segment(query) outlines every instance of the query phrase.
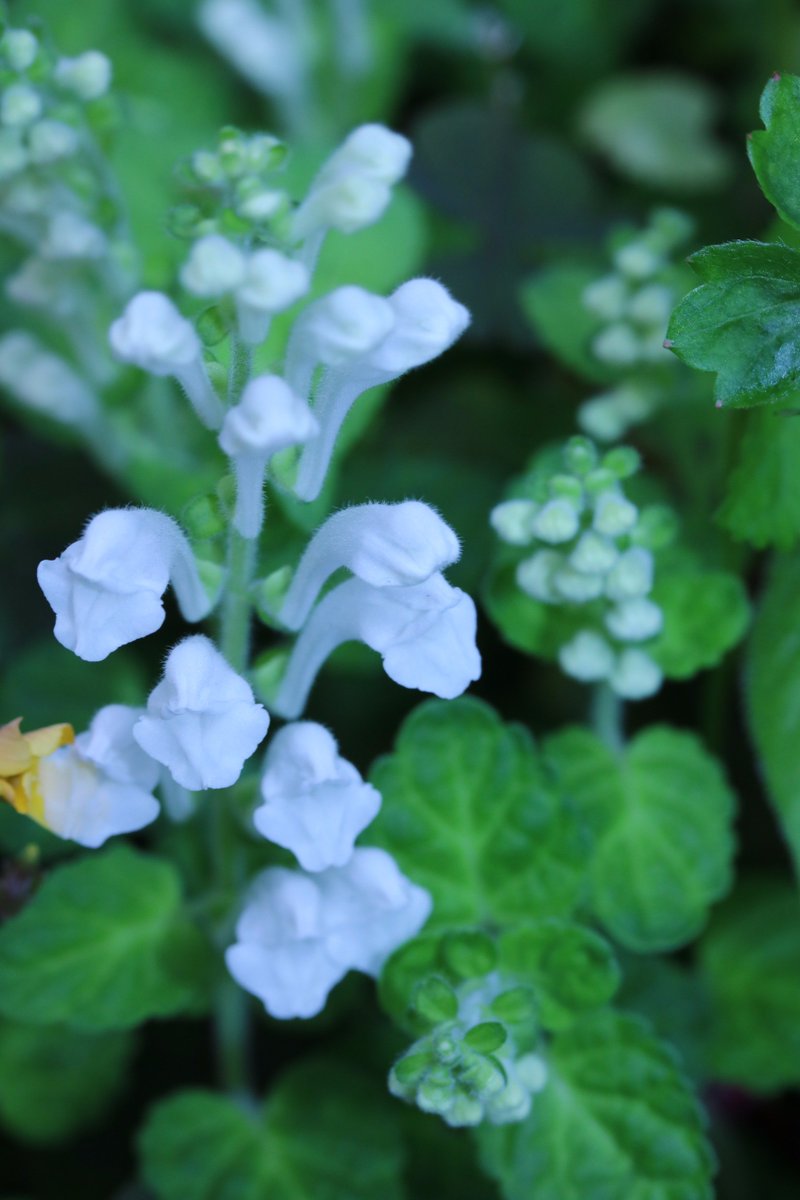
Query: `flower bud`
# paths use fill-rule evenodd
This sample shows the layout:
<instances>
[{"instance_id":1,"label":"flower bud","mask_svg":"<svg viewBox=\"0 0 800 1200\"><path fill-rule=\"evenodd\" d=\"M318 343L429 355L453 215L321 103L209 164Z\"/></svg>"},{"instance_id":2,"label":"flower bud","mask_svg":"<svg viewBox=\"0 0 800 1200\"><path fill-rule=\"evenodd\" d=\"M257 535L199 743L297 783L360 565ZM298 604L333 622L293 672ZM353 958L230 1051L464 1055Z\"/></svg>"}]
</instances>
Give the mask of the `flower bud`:
<instances>
[{"instance_id":1,"label":"flower bud","mask_svg":"<svg viewBox=\"0 0 800 1200\"><path fill-rule=\"evenodd\" d=\"M666 326L675 303L675 296L670 288L660 284L651 283L637 291L628 303L627 312L629 319L642 326L657 326L662 335Z\"/></svg>"},{"instance_id":2,"label":"flower bud","mask_svg":"<svg viewBox=\"0 0 800 1200\"><path fill-rule=\"evenodd\" d=\"M490 511L490 525L504 542L514 545L525 546L533 540L533 519L537 511L537 505L527 499L512 499L497 505Z\"/></svg>"},{"instance_id":3,"label":"flower bud","mask_svg":"<svg viewBox=\"0 0 800 1200\"><path fill-rule=\"evenodd\" d=\"M641 356L641 341L633 327L620 321L608 326L595 336L591 344L592 353L602 362L614 366L623 367L635 364Z\"/></svg>"},{"instance_id":4,"label":"flower bud","mask_svg":"<svg viewBox=\"0 0 800 1200\"><path fill-rule=\"evenodd\" d=\"M63 88L84 101L91 101L99 98L107 92L111 83L112 69L109 59L99 51L89 50L74 58L62 58L57 62L54 73L55 81Z\"/></svg>"},{"instance_id":5,"label":"flower bud","mask_svg":"<svg viewBox=\"0 0 800 1200\"><path fill-rule=\"evenodd\" d=\"M613 690L624 699L633 700L643 699L657 692L663 680L663 674L660 668L648 654L640 649L626 648L619 655L614 669L609 678L609 682Z\"/></svg>"},{"instance_id":6,"label":"flower bud","mask_svg":"<svg viewBox=\"0 0 800 1200\"><path fill-rule=\"evenodd\" d=\"M79 140L77 131L71 126L62 121L47 119L36 122L30 130L28 141L31 161L39 165L45 165L73 155L78 150Z\"/></svg>"},{"instance_id":7,"label":"flower bud","mask_svg":"<svg viewBox=\"0 0 800 1200\"><path fill-rule=\"evenodd\" d=\"M602 574L593 574L575 569L570 563L565 563L553 576L553 588L559 598L577 604L583 604L595 599L602 595L604 582Z\"/></svg>"},{"instance_id":8,"label":"flower bud","mask_svg":"<svg viewBox=\"0 0 800 1200\"><path fill-rule=\"evenodd\" d=\"M265 339L271 316L288 308L308 290L310 279L308 269L302 264L272 249L260 249L250 255L246 262L244 279L236 289L236 303L241 335L244 341L255 344Z\"/></svg>"},{"instance_id":9,"label":"flower bud","mask_svg":"<svg viewBox=\"0 0 800 1200\"><path fill-rule=\"evenodd\" d=\"M597 682L609 677L614 667L614 653L608 642L600 635L592 631L585 630L580 632L560 649L558 657L559 663L566 674L583 682Z\"/></svg>"},{"instance_id":10,"label":"flower bud","mask_svg":"<svg viewBox=\"0 0 800 1200\"><path fill-rule=\"evenodd\" d=\"M396 183L406 174L412 153L412 146L408 139L380 124L365 124L352 131L341 145L322 166L314 185L328 182L345 174L354 173L390 186Z\"/></svg>"},{"instance_id":11,"label":"flower bud","mask_svg":"<svg viewBox=\"0 0 800 1200\"><path fill-rule=\"evenodd\" d=\"M531 523L535 536L541 540L553 544L558 544L573 540L580 526L579 516L573 503L564 499L555 499L549 501L540 508L534 516Z\"/></svg>"},{"instance_id":12,"label":"flower bud","mask_svg":"<svg viewBox=\"0 0 800 1200\"><path fill-rule=\"evenodd\" d=\"M601 492L596 501L593 522L594 529L599 533L611 538L616 538L628 533L632 530L638 519L638 509L621 492L609 489Z\"/></svg>"},{"instance_id":13,"label":"flower bud","mask_svg":"<svg viewBox=\"0 0 800 1200\"><path fill-rule=\"evenodd\" d=\"M559 602L561 598L554 586L555 575L564 567L565 559L561 553L550 550L540 550L530 557L525 559L518 564L515 575L516 581L521 590L534 599L547 604L554 604Z\"/></svg>"},{"instance_id":14,"label":"flower bud","mask_svg":"<svg viewBox=\"0 0 800 1200\"><path fill-rule=\"evenodd\" d=\"M269 724L269 716L262 705L256 703L250 685L232 669L211 641L202 635L194 635L177 644L168 655L162 680L151 692L146 710L134 727L134 737L143 750L166 768L177 783L191 790L228 787L236 782L246 761L264 738Z\"/></svg>"},{"instance_id":15,"label":"flower bud","mask_svg":"<svg viewBox=\"0 0 800 1200\"><path fill-rule=\"evenodd\" d=\"M612 540L591 530L587 530L581 534L569 558L569 563L577 570L590 575L605 574L614 564L618 556L618 549Z\"/></svg>"},{"instance_id":16,"label":"flower bud","mask_svg":"<svg viewBox=\"0 0 800 1200\"><path fill-rule=\"evenodd\" d=\"M663 257L643 240L634 240L619 248L614 255L614 262L617 269L632 280L637 281L645 280L653 275L663 267L664 263Z\"/></svg>"},{"instance_id":17,"label":"flower bud","mask_svg":"<svg viewBox=\"0 0 800 1200\"><path fill-rule=\"evenodd\" d=\"M314 189L295 213L292 224L292 238L297 242L331 228L346 234L352 234L376 222L383 214L391 199L391 190L387 185L375 180L355 174L349 174Z\"/></svg>"},{"instance_id":18,"label":"flower bud","mask_svg":"<svg viewBox=\"0 0 800 1200\"><path fill-rule=\"evenodd\" d=\"M599 279L588 285L584 290L581 297L584 307L596 316L607 321L616 321L624 315L628 295L628 287L626 282L620 275L610 274Z\"/></svg>"},{"instance_id":19,"label":"flower bud","mask_svg":"<svg viewBox=\"0 0 800 1200\"><path fill-rule=\"evenodd\" d=\"M606 578L605 591L608 598L616 602L647 595L652 588L654 572L654 559L650 551L640 547L631 547L622 553Z\"/></svg>"},{"instance_id":20,"label":"flower bud","mask_svg":"<svg viewBox=\"0 0 800 1200\"><path fill-rule=\"evenodd\" d=\"M101 229L78 213L63 211L57 213L51 218L45 238L39 247L39 251L43 258L55 260L89 260L102 258L107 253L107 239Z\"/></svg>"},{"instance_id":21,"label":"flower bud","mask_svg":"<svg viewBox=\"0 0 800 1200\"><path fill-rule=\"evenodd\" d=\"M34 63L39 47L38 41L33 33L26 29L7 29L0 42L0 53L8 66L13 70L19 72L27 70Z\"/></svg>"},{"instance_id":22,"label":"flower bud","mask_svg":"<svg viewBox=\"0 0 800 1200\"><path fill-rule=\"evenodd\" d=\"M218 297L236 289L246 280L246 259L241 250L224 236L214 234L202 237L193 243L189 256L180 273L180 279L184 288L195 296L206 298Z\"/></svg>"},{"instance_id":23,"label":"flower bud","mask_svg":"<svg viewBox=\"0 0 800 1200\"><path fill-rule=\"evenodd\" d=\"M5 88L0 96L0 120L5 127L21 127L29 125L41 115L43 105L39 93L27 83L22 82L12 84Z\"/></svg>"},{"instance_id":24,"label":"flower bud","mask_svg":"<svg viewBox=\"0 0 800 1200\"><path fill-rule=\"evenodd\" d=\"M624 600L608 613L605 619L606 626L611 634L620 641L643 641L655 636L660 632L663 626L663 613L660 607L652 601L642 597Z\"/></svg>"}]
</instances>

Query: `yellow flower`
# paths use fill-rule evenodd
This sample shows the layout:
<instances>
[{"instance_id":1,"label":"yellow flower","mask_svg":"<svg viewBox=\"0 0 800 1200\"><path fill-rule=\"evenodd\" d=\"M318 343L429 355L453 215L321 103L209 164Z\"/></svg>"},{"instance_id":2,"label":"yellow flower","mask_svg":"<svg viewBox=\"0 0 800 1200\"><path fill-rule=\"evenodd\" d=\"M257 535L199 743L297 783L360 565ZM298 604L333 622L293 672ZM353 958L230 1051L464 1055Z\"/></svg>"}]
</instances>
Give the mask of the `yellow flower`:
<instances>
[{"instance_id":1,"label":"yellow flower","mask_svg":"<svg viewBox=\"0 0 800 1200\"><path fill-rule=\"evenodd\" d=\"M40 823L44 824L44 801L39 784L39 761L59 748L75 741L73 727L65 723L49 726L27 733L21 731L22 718L18 718L0 727L0 798L8 802L17 812L26 815Z\"/></svg>"}]
</instances>

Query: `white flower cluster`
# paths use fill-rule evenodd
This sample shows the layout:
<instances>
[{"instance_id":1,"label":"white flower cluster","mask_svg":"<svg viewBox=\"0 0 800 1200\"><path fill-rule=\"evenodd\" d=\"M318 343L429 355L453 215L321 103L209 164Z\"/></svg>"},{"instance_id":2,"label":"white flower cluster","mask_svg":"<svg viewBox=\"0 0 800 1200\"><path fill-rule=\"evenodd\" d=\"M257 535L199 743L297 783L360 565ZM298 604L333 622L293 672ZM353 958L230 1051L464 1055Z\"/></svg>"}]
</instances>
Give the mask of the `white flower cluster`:
<instances>
[{"instance_id":1,"label":"white flower cluster","mask_svg":"<svg viewBox=\"0 0 800 1200\"><path fill-rule=\"evenodd\" d=\"M647 229L617 246L613 253L613 271L590 284L583 292L583 305L604 323L604 328L594 336L591 347L593 354L604 363L623 368L666 360L663 345L668 319L678 297L670 279L671 267L670 256L691 230L689 219L675 209L656 210Z\"/></svg>"},{"instance_id":2,"label":"white flower cluster","mask_svg":"<svg viewBox=\"0 0 800 1200\"><path fill-rule=\"evenodd\" d=\"M256 828L263 836L295 853L303 870L272 867L261 873L253 884L236 929L237 942L227 950L226 961L231 974L242 987L259 997L270 1014L277 1018L312 1017L322 1010L332 987L352 968L375 976L392 950L419 932L431 909L430 895L404 877L389 854L376 848L354 848L355 839L377 814L381 801L379 793L362 779L356 768L339 755L336 742L326 728L309 721L286 725L271 741L261 781L262 803L253 816Z\"/></svg>"},{"instance_id":3,"label":"white flower cluster","mask_svg":"<svg viewBox=\"0 0 800 1200\"><path fill-rule=\"evenodd\" d=\"M381 654L385 671L397 683L450 699L460 694L480 675L480 657L475 645L476 613L472 598L448 583L441 572L459 558L460 546L456 535L430 506L416 500L394 504L367 504L346 509L330 517L313 537L299 563L276 617L288 629L301 629L273 703L275 711L288 718L300 716L319 668L339 644L358 639ZM353 573L314 604L322 586L341 567Z\"/></svg>"},{"instance_id":4,"label":"white flower cluster","mask_svg":"<svg viewBox=\"0 0 800 1200\"><path fill-rule=\"evenodd\" d=\"M606 681L617 694L628 700L643 699L660 689L663 673L645 646L662 631L663 611L650 597L654 574L653 552L641 543L640 511L625 495L620 482L638 469L639 461L636 452L623 446L607 453L600 464L593 444L584 438L572 438L564 454L566 470L549 478L549 497L540 503L527 499L512 499L494 508L490 518L497 535L512 545L537 547L533 553L520 561L516 570L516 583L528 596L548 606L587 607L587 625L560 648L558 658L564 672L584 682Z\"/></svg>"}]
</instances>

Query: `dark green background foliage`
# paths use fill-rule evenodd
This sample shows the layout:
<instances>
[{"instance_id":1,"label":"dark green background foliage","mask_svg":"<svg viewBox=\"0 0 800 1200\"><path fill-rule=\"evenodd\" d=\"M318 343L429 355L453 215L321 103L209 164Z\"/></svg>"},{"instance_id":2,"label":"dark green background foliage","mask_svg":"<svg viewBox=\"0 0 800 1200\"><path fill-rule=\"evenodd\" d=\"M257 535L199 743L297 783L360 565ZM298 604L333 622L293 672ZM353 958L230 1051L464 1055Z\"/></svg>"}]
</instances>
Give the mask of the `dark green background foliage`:
<instances>
[{"instance_id":1,"label":"dark green background foliage","mask_svg":"<svg viewBox=\"0 0 800 1200\"><path fill-rule=\"evenodd\" d=\"M479 635L485 670L472 698L441 706L391 685L366 654L341 654L319 680L308 715L335 728L343 754L370 775L385 797L373 835L436 900L419 961L396 960L382 983L383 1011L369 982L350 976L317 1020L279 1024L257 1015L251 1058L265 1104L253 1111L217 1092L207 1014L220 978L194 918L208 868L162 823L135 848L116 846L84 858L0 808L0 1200L668 1200L788 1200L800 1191L796 1131L800 1110L800 908L794 878L800 858L800 154L797 149L800 13L790 0L434 0L366 0L374 51L371 66L354 81L336 73L328 2L309 0L318 39L309 66L310 109L300 126L234 74L198 34L194 0L17 0L13 19L41 18L66 54L96 46L113 58L118 106L106 136L150 287L168 286L186 245L167 232L167 211L179 199L175 164L230 122L295 139L292 180L301 186L319 160L354 123L381 119L415 141L415 162L384 223L350 240L331 236L320 271L320 288L346 280L385 292L415 272L438 276L474 313L470 334L440 361L362 406L346 429L350 455L328 490L325 506L423 496L461 535L465 553L450 578L484 600ZM559 673L537 608L508 587L487 515L535 453L574 433L577 407L621 376L588 353L595 321L577 306L583 286L608 270L608 236L668 204L691 214L694 275L669 331L677 356L700 372L666 368L668 402L629 437L643 455L646 501L672 504L680 514L681 549L666 555L656 597L672 619L654 651L669 681L655 699L629 708L630 743L617 755L585 727L587 690ZM168 507L215 554L207 500L223 461L195 433L170 385L136 376L111 401L123 416L133 396L147 419L128 467L111 480L63 432L4 401L0 413L0 723L22 714L30 726L68 719L82 729L100 704L142 702L180 625L170 616L159 634L90 667L53 642L50 613L34 582L37 561L57 555L101 505L132 502ZM440 935L479 926L499 939L501 961L542 993L538 1018L551 1041L553 1085L522 1124L458 1133L386 1095L386 1070L408 1043L406 988L436 966ZM274 565L292 560L327 508L276 502L265 539ZM0 243L4 273L18 261L12 246ZM38 866L18 857L34 841ZM0 299L4 327L19 319Z\"/></svg>"}]
</instances>

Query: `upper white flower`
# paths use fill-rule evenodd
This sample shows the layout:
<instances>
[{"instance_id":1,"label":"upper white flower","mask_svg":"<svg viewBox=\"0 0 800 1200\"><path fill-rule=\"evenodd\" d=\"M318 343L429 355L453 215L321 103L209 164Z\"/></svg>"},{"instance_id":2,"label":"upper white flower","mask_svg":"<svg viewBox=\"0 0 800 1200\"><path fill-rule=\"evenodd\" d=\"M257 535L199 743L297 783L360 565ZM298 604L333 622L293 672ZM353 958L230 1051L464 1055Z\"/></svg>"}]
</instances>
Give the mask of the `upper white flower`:
<instances>
[{"instance_id":1,"label":"upper white flower","mask_svg":"<svg viewBox=\"0 0 800 1200\"><path fill-rule=\"evenodd\" d=\"M264 340L268 331L270 317L288 308L307 292L310 285L310 272L306 266L273 249L263 248L255 251L247 257L243 282L236 288L235 295L240 333L247 343L257 343Z\"/></svg>"},{"instance_id":2,"label":"upper white flower","mask_svg":"<svg viewBox=\"0 0 800 1200\"><path fill-rule=\"evenodd\" d=\"M198 574L192 551L182 531L170 517L151 509L108 509L91 519L80 539L69 546L58 559L41 561L36 575L40 586L56 615L55 636L60 643L87 661L99 661L121 646L156 631L164 621L163 594L171 581L183 616L192 622L204 618L211 606Z\"/></svg>"},{"instance_id":3,"label":"upper white flower","mask_svg":"<svg viewBox=\"0 0 800 1200\"><path fill-rule=\"evenodd\" d=\"M134 726L134 737L147 754L166 767L176 782L191 790L228 787L237 781L244 764L265 736L270 718L262 705L256 703L250 685L237 674L209 639L200 634L183 640L173 648L167 659L162 680L151 692L145 713Z\"/></svg>"},{"instance_id":4,"label":"upper white flower","mask_svg":"<svg viewBox=\"0 0 800 1200\"><path fill-rule=\"evenodd\" d=\"M122 783L130 783L151 792L156 786L161 772L158 764L139 746L133 735L133 728L145 709L118 704L103 706L93 717L88 730L78 735L75 743L82 757L102 768L114 779Z\"/></svg>"},{"instance_id":5,"label":"upper white flower","mask_svg":"<svg viewBox=\"0 0 800 1200\"><path fill-rule=\"evenodd\" d=\"M265 759L265 767L261 782L261 794L264 802L254 813L254 825L263 836L293 852L304 869L313 873L344 864L351 858L356 837L376 817L381 801L380 794L363 780L355 767L339 755L336 741L327 729L313 722L295 722L284 727L272 738Z\"/></svg>"},{"instance_id":6,"label":"upper white flower","mask_svg":"<svg viewBox=\"0 0 800 1200\"><path fill-rule=\"evenodd\" d=\"M380 849L356 849L347 865L312 875L280 868L268 868L255 881L236 928L237 942L226 951L227 968L242 987L259 997L270 1014L278 1018L311 1017L322 1011L331 988L352 968L375 976L390 953L419 931L432 909L429 894L402 875L392 857Z\"/></svg>"},{"instance_id":7,"label":"upper white flower","mask_svg":"<svg viewBox=\"0 0 800 1200\"><path fill-rule=\"evenodd\" d=\"M297 629L303 624L324 583L337 570L344 567L373 587L396 587L420 583L458 560L460 553L460 543L455 533L431 506L419 501L409 500L394 504L371 503L345 509L329 517L310 541L297 567L279 615L282 622L290 628Z\"/></svg>"},{"instance_id":8,"label":"upper white flower","mask_svg":"<svg viewBox=\"0 0 800 1200\"><path fill-rule=\"evenodd\" d=\"M92 390L65 360L50 352L36 339L26 332L13 330L0 337L0 381L19 402L56 420L69 424L91 425L99 411L99 404Z\"/></svg>"},{"instance_id":9,"label":"upper white flower","mask_svg":"<svg viewBox=\"0 0 800 1200\"><path fill-rule=\"evenodd\" d=\"M299 395L310 395L314 371L318 365L340 366L369 354L389 334L395 323L395 312L388 300L357 286L347 285L336 289L308 305L294 323L287 348L285 374L287 381Z\"/></svg>"},{"instance_id":10,"label":"upper white flower","mask_svg":"<svg viewBox=\"0 0 800 1200\"><path fill-rule=\"evenodd\" d=\"M56 64L54 75L57 83L85 101L94 100L105 94L110 85L112 73L111 64L107 56L97 50L90 50L72 58L60 58Z\"/></svg>"}]
</instances>

